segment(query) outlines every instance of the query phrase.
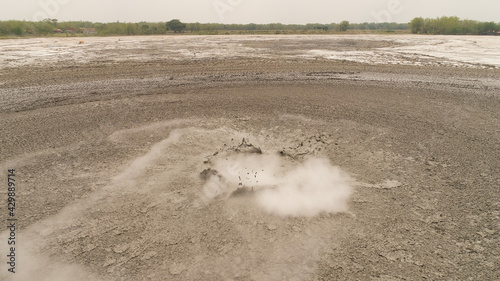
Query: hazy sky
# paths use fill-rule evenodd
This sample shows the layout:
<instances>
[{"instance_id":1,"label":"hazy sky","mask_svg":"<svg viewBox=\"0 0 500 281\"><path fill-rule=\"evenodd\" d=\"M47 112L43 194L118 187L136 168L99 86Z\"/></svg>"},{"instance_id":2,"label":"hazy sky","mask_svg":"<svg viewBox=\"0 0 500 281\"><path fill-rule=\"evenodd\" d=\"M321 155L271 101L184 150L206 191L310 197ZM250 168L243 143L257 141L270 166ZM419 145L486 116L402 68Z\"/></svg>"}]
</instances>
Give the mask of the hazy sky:
<instances>
[{"instance_id":1,"label":"hazy sky","mask_svg":"<svg viewBox=\"0 0 500 281\"><path fill-rule=\"evenodd\" d=\"M384 21L407 22L416 16L428 17L449 16L486 21L500 22L500 0L494 0L334 0L310 0L306 1L288 0L139 0L0 0L0 20L18 19L23 20L40 20L44 18L55 18L60 21L77 20L84 20L102 22L110 22L167 21L176 17L184 22L257 23L330 23L345 20L356 23L367 22L380 22Z\"/></svg>"}]
</instances>

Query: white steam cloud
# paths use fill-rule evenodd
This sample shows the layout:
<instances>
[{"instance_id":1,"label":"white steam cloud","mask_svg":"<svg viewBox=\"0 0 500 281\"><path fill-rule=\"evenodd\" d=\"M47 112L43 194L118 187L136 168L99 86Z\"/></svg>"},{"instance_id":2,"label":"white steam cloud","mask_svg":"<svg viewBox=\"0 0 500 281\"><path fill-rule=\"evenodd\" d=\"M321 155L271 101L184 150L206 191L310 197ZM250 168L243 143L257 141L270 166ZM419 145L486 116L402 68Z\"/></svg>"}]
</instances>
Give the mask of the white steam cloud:
<instances>
[{"instance_id":1,"label":"white steam cloud","mask_svg":"<svg viewBox=\"0 0 500 281\"><path fill-rule=\"evenodd\" d=\"M288 172L285 176L285 181L280 183L277 188L271 189L265 189L256 194L258 203L268 212L274 214L284 216L315 216L323 212L328 213L347 211L347 201L351 195L352 189L348 183L350 178L337 167L332 166L327 159L309 159L303 164Z\"/></svg>"},{"instance_id":2,"label":"white steam cloud","mask_svg":"<svg viewBox=\"0 0 500 281\"><path fill-rule=\"evenodd\" d=\"M227 198L237 190L254 191L256 203L270 214L295 217L311 217L323 213L330 213L347 211L347 203L353 190L350 184L353 180L338 167L332 165L327 159L317 158L306 159L303 163L293 163L290 158L267 154L261 155L238 154L238 155L223 156L214 161L213 170L204 187L205 195L210 198Z\"/></svg>"}]
</instances>

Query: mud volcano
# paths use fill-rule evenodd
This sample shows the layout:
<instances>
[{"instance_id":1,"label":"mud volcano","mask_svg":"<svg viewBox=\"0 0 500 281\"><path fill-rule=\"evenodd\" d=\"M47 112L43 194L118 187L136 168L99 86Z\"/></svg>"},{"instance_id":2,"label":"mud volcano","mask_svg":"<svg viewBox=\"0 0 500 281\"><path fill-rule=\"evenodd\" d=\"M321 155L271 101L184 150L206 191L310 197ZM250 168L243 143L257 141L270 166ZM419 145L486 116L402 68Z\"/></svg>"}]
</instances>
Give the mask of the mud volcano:
<instances>
[{"instance_id":1,"label":"mud volcano","mask_svg":"<svg viewBox=\"0 0 500 281\"><path fill-rule=\"evenodd\" d=\"M1 182L7 183L5 170L16 169L18 239L16 276L9 275L5 261L0 268L0 280L30 281L151 280L499 280L500 162L500 76L493 37L399 36L206 36L128 37L118 42L120 48L108 49L118 38L89 38L80 46L72 38L7 40L0 43L0 115ZM7 241L0 239L0 254L5 258L9 251ZM0 211L0 220L7 222L8 211ZM7 189L3 188L0 197L6 203ZM197 57L183 50L197 51ZM5 229L0 237L9 237Z\"/></svg>"}]
</instances>

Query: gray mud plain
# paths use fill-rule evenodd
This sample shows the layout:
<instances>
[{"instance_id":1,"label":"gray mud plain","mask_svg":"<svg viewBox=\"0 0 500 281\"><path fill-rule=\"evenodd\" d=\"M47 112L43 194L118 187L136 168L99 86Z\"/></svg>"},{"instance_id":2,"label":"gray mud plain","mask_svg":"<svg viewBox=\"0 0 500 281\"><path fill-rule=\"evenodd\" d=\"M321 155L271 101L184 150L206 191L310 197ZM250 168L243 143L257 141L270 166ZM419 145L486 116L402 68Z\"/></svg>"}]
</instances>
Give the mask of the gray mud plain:
<instances>
[{"instance_id":1,"label":"gray mud plain","mask_svg":"<svg viewBox=\"0 0 500 281\"><path fill-rule=\"evenodd\" d=\"M0 67L0 144L2 183L6 183L6 169L15 169L18 189L18 274L7 274L5 260L8 232L1 232L1 280L391 280L500 280L500 70L494 66L437 64L375 64L333 59L293 56L317 47L312 39L289 38L284 42L279 40L241 41L240 47L254 50L251 55L163 58L161 43L127 48L101 49L101 56L91 57L84 63L69 59ZM311 157L324 157L351 177L352 193L347 202L347 210L310 216L278 216L259 208L251 191L212 200L203 192L204 180L200 175L218 157L236 151L244 138L264 152L277 155L285 168ZM317 43L337 49L363 51L399 44L388 40L358 41L351 39ZM5 222L9 213L2 207L0 221ZM2 203L7 196L6 188L0 189ZM425 62L436 61L426 56Z\"/></svg>"}]
</instances>

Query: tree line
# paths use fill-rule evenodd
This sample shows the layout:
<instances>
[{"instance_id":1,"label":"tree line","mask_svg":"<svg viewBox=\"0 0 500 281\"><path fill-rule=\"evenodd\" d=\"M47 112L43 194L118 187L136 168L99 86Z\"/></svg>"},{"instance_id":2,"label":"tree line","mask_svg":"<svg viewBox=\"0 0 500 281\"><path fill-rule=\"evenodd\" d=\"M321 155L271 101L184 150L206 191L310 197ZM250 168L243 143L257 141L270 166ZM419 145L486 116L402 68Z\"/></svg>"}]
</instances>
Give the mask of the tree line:
<instances>
[{"instance_id":1,"label":"tree line","mask_svg":"<svg viewBox=\"0 0 500 281\"><path fill-rule=\"evenodd\" d=\"M117 35L158 35L170 33L211 34L230 34L234 33L249 34L257 33L274 34L317 33L328 33L345 32L348 30L408 30L408 24L394 23L351 23L344 21L338 23L322 24L318 23L302 24L283 24L279 23L261 24L250 23L246 24L194 23L183 23L176 19L166 22L147 22L127 23L123 22L101 23L97 23L86 21L72 21L60 22L56 19L48 19L37 22L13 20L7 21L0 21L0 36L6 37L11 36L15 37L30 36L47 36L59 33L63 35L72 36L87 34L106 36Z\"/></svg>"},{"instance_id":2,"label":"tree line","mask_svg":"<svg viewBox=\"0 0 500 281\"><path fill-rule=\"evenodd\" d=\"M463 20L457 17L447 17L429 18L415 17L409 24L410 29L413 34L434 34L457 35L478 35L497 34L500 30L500 23L490 22L483 22L472 20Z\"/></svg>"},{"instance_id":3,"label":"tree line","mask_svg":"<svg viewBox=\"0 0 500 281\"><path fill-rule=\"evenodd\" d=\"M12 21L0 21L0 36L7 37L36 36L48 36L57 33L69 36L78 36L79 34L108 36L115 35L160 35L170 33L211 34L231 34L235 33L246 34L282 34L311 33L315 34L345 32L349 30L384 32L409 32L417 34L496 34L500 29L500 23L475 21L471 20L462 20L457 17L442 17L434 19L417 17L409 23L384 22L380 23L371 22L359 23L351 23L344 21L338 23L322 24L318 23L300 24L283 24L279 23L261 24L252 23L248 24L194 23L183 23L179 20L175 19L168 22L148 22L126 23L122 22L102 23L97 23L86 21L72 21L60 22L56 19L48 19L37 22L10 20Z\"/></svg>"}]
</instances>

